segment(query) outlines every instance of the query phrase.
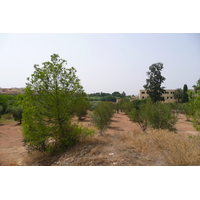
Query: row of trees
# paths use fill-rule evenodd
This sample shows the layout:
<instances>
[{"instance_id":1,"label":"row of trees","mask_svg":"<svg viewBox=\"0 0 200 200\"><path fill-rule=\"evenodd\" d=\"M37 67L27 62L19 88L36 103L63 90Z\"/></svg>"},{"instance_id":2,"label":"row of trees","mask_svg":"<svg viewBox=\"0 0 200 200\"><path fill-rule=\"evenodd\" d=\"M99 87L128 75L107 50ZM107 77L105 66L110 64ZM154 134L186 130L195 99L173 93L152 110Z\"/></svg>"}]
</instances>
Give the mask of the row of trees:
<instances>
[{"instance_id":1,"label":"row of trees","mask_svg":"<svg viewBox=\"0 0 200 200\"><path fill-rule=\"evenodd\" d=\"M101 92L88 94L89 97L100 97L100 98L108 96L113 96L117 98L117 97L122 98L123 98L127 95L126 94L124 91L121 93L117 91L113 92L112 94L108 93Z\"/></svg>"},{"instance_id":2,"label":"row of trees","mask_svg":"<svg viewBox=\"0 0 200 200\"><path fill-rule=\"evenodd\" d=\"M107 93L102 93L104 92L98 93L89 94L87 97L87 100L90 101L107 101L116 102L116 100L120 98L124 98L126 96L125 92L122 92L120 95L120 93L116 91L116 92L111 93L113 94Z\"/></svg>"},{"instance_id":3,"label":"row of trees","mask_svg":"<svg viewBox=\"0 0 200 200\"><path fill-rule=\"evenodd\" d=\"M179 88L175 90L174 94L174 98L177 99L178 103L183 102L181 103L185 103L189 101L188 92L188 88L186 84L183 86L183 89Z\"/></svg>"},{"instance_id":4,"label":"row of trees","mask_svg":"<svg viewBox=\"0 0 200 200\"><path fill-rule=\"evenodd\" d=\"M82 138L94 134L94 131L89 129L80 127L76 124L72 123L72 119L75 115L80 119L87 114L87 110L91 107L86 99L86 95L76 74L75 68L66 69L67 61L60 58L58 54L53 54L50 61L42 63L41 69L38 65L34 66L35 71L28 80L24 93L25 94L18 99L18 105L13 104L7 107L8 112L12 112L16 117L16 119L22 117L22 126L24 141L30 149L35 149L48 152L53 152L60 151L74 144ZM109 125L115 108L116 112L122 111L126 113L132 121L138 123L145 132L148 126L154 128L161 128L173 130L177 119L172 110L174 109L167 104L161 103L164 89L161 85L165 79L161 74L163 67L163 63L157 63L150 66L149 71L147 74L149 76L144 87L149 94L150 100L136 100L132 102L126 97L125 93L114 92L112 95L101 94L103 98L113 96L116 98L121 97L122 99L119 103L103 102L93 105L92 122L99 128L101 135ZM187 114L194 116L194 122L199 126L199 109L200 95L195 96L192 92L189 96L190 102L189 100L190 112ZM0 112L5 112L5 106L0 104ZM23 111L23 115L19 115L20 111ZM195 87L198 92L199 85Z\"/></svg>"},{"instance_id":5,"label":"row of trees","mask_svg":"<svg viewBox=\"0 0 200 200\"><path fill-rule=\"evenodd\" d=\"M20 104L21 100L23 97L23 95L0 95L0 117L1 119L1 115L6 114L11 114L13 116L14 120L19 121L21 125L22 119L22 112L23 112L22 108Z\"/></svg>"}]
</instances>

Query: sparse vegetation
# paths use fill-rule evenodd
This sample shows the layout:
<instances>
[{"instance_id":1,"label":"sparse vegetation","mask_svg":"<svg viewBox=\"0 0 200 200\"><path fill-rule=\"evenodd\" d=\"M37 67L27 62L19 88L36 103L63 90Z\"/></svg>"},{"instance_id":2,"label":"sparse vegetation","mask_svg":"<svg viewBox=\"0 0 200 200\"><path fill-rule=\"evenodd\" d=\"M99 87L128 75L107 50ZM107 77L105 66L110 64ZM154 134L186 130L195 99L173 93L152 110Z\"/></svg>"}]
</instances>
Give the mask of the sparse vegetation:
<instances>
[{"instance_id":1,"label":"sparse vegetation","mask_svg":"<svg viewBox=\"0 0 200 200\"><path fill-rule=\"evenodd\" d=\"M146 103L140 104L137 109L137 107L132 109L130 113L129 111L129 116L131 120L132 121L138 123L141 127L144 132L146 132L147 126L149 126L154 129L167 129L171 131L175 130L174 126L177 121L177 119L173 112L172 112L171 108L169 104L164 104L160 102L154 103L149 99Z\"/></svg>"},{"instance_id":2,"label":"sparse vegetation","mask_svg":"<svg viewBox=\"0 0 200 200\"><path fill-rule=\"evenodd\" d=\"M92 114L92 123L97 126L98 130L99 129L101 136L105 130L106 130L109 125L111 121L111 117L113 116L114 112L114 105L112 103L108 102L100 102L95 109Z\"/></svg>"},{"instance_id":3,"label":"sparse vegetation","mask_svg":"<svg viewBox=\"0 0 200 200\"><path fill-rule=\"evenodd\" d=\"M12 128L19 124L13 122L13 119L22 123L24 142L32 153L32 158L28 153L23 162L29 165L35 164L46 165L169 165L173 166L182 165L200 165L200 135L193 131L192 136L186 137L176 132L175 125L178 117L180 113L187 116L187 120L191 119L196 130L200 130L200 78L194 87L195 92L188 91L186 83L182 91L180 88L175 91L174 97L179 101L175 103L164 103L162 95L165 90L161 85L165 79L161 74L163 67L163 63L156 63L150 66L147 74L149 78L144 86L150 98L142 100L133 100L130 96L126 96L125 92L120 93L116 91L111 94L102 92L86 95L73 67L68 69L65 68L66 61L62 59L56 54L53 54L50 62L44 62L42 69L35 65L35 70L28 82L23 95L11 96L13 95L0 95L0 118L3 113L3 122L13 123ZM122 122L111 119L114 115L129 117L123 124L130 123L130 128L134 122L135 130L130 130L126 131L110 124L116 121L120 124ZM88 126L94 125L98 129L100 134L95 134L94 130L87 127L83 126L84 120L89 122ZM113 135L105 134L107 129L117 131ZM185 119L185 123L192 123ZM10 165L19 165L14 162ZM117 114L113 115L116 110ZM114 102L118 99L118 103Z\"/></svg>"}]
</instances>

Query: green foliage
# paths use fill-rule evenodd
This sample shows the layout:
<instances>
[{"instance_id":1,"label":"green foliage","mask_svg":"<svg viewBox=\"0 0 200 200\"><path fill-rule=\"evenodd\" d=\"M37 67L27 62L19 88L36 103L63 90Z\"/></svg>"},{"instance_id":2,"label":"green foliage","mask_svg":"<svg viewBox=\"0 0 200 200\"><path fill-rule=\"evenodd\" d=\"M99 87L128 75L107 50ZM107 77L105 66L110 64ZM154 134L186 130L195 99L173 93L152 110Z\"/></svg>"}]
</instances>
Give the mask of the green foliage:
<instances>
[{"instance_id":1,"label":"green foliage","mask_svg":"<svg viewBox=\"0 0 200 200\"><path fill-rule=\"evenodd\" d=\"M7 110L10 105L11 107L13 103L14 104L17 100L17 96L19 95L8 95L0 94L0 106L4 107L3 108L2 113L3 114L7 113Z\"/></svg>"},{"instance_id":2,"label":"green foliage","mask_svg":"<svg viewBox=\"0 0 200 200\"><path fill-rule=\"evenodd\" d=\"M0 105L0 119L1 117L1 116L3 112L3 106Z\"/></svg>"},{"instance_id":3,"label":"green foliage","mask_svg":"<svg viewBox=\"0 0 200 200\"><path fill-rule=\"evenodd\" d=\"M133 107L130 113L129 111L129 117L131 120L132 121L138 123L144 132L146 131L148 125L154 129L166 129L171 130L169 131L175 130L174 126L177 121L177 117L173 114L171 110L171 106L168 104L164 104L160 102L154 103L149 99L145 104L145 102L141 103L138 107L140 109L134 108Z\"/></svg>"},{"instance_id":4,"label":"green foliage","mask_svg":"<svg viewBox=\"0 0 200 200\"><path fill-rule=\"evenodd\" d=\"M158 101L164 101L164 97L163 99L162 95L165 91L163 86L162 88L161 85L165 80L165 76L164 78L161 74L161 72L163 68L163 64L161 63L154 63L156 64L152 64L149 68L149 72L147 72L147 74L149 78L147 79L146 80L146 85L143 86L147 92L147 93L154 103Z\"/></svg>"},{"instance_id":5,"label":"green foliage","mask_svg":"<svg viewBox=\"0 0 200 200\"><path fill-rule=\"evenodd\" d=\"M153 104L150 102L147 103L146 112L147 112L149 125L154 129L167 129L171 131L174 131L175 129L174 125L176 124L177 120L177 118L173 113L169 104L164 104L160 102L155 103L157 104Z\"/></svg>"},{"instance_id":6,"label":"green foliage","mask_svg":"<svg viewBox=\"0 0 200 200\"><path fill-rule=\"evenodd\" d=\"M195 93L198 93L200 90L200 80L199 78L196 85L193 85L193 87L195 91Z\"/></svg>"},{"instance_id":7,"label":"green foliage","mask_svg":"<svg viewBox=\"0 0 200 200\"><path fill-rule=\"evenodd\" d=\"M87 115L87 110L89 109L90 105L90 103L89 102L84 99L86 98L81 97L80 96L80 101L77 103L76 110L76 115L78 116L79 120L83 119L81 118ZM81 99L82 98L82 101Z\"/></svg>"},{"instance_id":8,"label":"green foliage","mask_svg":"<svg viewBox=\"0 0 200 200\"><path fill-rule=\"evenodd\" d=\"M91 115L92 119L92 123L97 126L97 128L99 129L101 136L105 130L106 130L109 125L111 121L111 117L113 116L114 112L114 107L113 103L109 102L100 102L97 106L93 112L92 117Z\"/></svg>"},{"instance_id":9,"label":"green foliage","mask_svg":"<svg viewBox=\"0 0 200 200\"><path fill-rule=\"evenodd\" d=\"M100 101L90 101L89 104L89 110L92 111L95 109Z\"/></svg>"},{"instance_id":10,"label":"green foliage","mask_svg":"<svg viewBox=\"0 0 200 200\"><path fill-rule=\"evenodd\" d=\"M140 104L140 106L139 106L137 110L137 108L133 108L131 111L130 113L129 111L129 117L131 121L136 123L141 127L144 132L146 132L146 131L148 124L148 117L146 107L147 104Z\"/></svg>"},{"instance_id":11,"label":"green foliage","mask_svg":"<svg viewBox=\"0 0 200 200\"><path fill-rule=\"evenodd\" d=\"M22 117L23 109L20 107L12 107L11 112L15 121L19 121L21 125L22 121Z\"/></svg>"},{"instance_id":12,"label":"green foliage","mask_svg":"<svg viewBox=\"0 0 200 200\"><path fill-rule=\"evenodd\" d=\"M101 97L101 101L107 101L116 102L116 97L111 95L107 96L106 96L102 98Z\"/></svg>"},{"instance_id":13,"label":"green foliage","mask_svg":"<svg viewBox=\"0 0 200 200\"><path fill-rule=\"evenodd\" d=\"M191 91L187 93L189 94L189 103L187 103L188 114L188 118L189 117L192 119L193 125L196 129L196 130L200 130L200 91L197 93Z\"/></svg>"},{"instance_id":14,"label":"green foliage","mask_svg":"<svg viewBox=\"0 0 200 200\"><path fill-rule=\"evenodd\" d=\"M183 90L180 88L179 88L175 90L174 93L174 98L178 100L178 102L179 104L180 100L182 100L183 96Z\"/></svg>"},{"instance_id":15,"label":"green foliage","mask_svg":"<svg viewBox=\"0 0 200 200\"><path fill-rule=\"evenodd\" d=\"M120 100L119 103L119 108L121 111L126 113L127 115L128 113L129 112L131 111L130 103L130 99L126 98L124 98Z\"/></svg>"},{"instance_id":16,"label":"green foliage","mask_svg":"<svg viewBox=\"0 0 200 200\"><path fill-rule=\"evenodd\" d=\"M79 133L76 126L71 123L72 117L76 115L78 106L84 105L83 98L85 94L79 80L76 75L76 71L74 67L67 69L65 67L67 63L66 60L60 59L58 55L56 54L51 56L51 62L44 62L43 67L39 68L38 65L34 65L35 70L31 77L26 80L30 81L26 85L24 92L25 96L23 100L23 117L22 126L24 141L31 148L47 152L50 147L49 139L54 143L53 147L54 151L59 151L75 143L82 133Z\"/></svg>"},{"instance_id":17,"label":"green foliage","mask_svg":"<svg viewBox=\"0 0 200 200\"><path fill-rule=\"evenodd\" d=\"M188 88L186 84L185 84L183 88L182 102L183 103L190 101L189 100L187 92L188 92Z\"/></svg>"}]
</instances>

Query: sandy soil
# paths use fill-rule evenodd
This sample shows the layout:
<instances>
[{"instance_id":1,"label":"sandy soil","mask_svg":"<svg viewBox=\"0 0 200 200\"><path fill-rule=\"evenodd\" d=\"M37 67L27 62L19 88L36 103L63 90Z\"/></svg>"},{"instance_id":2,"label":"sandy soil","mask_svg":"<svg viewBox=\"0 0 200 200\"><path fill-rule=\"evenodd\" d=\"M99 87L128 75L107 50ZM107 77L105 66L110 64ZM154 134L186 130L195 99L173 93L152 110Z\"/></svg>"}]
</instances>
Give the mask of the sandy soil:
<instances>
[{"instance_id":1,"label":"sandy soil","mask_svg":"<svg viewBox=\"0 0 200 200\"><path fill-rule=\"evenodd\" d=\"M21 126L16 122L10 122L7 124L0 124L0 165L5 166L15 165L30 165L27 159L27 149L23 146L22 137ZM133 123L129 120L128 116L123 113L115 113L110 126L104 134L109 135L108 140L111 140L113 136L117 133L126 133L130 132L134 130L141 130L137 124ZM187 121L185 116L180 114L178 117L178 121L175 127L178 129L177 133L186 136L190 135L194 135L198 133L192 125L191 122ZM137 163L128 163L128 161L125 162L121 157L122 163L118 163L113 160L113 164L107 163L101 164L104 165L145 165L145 159L144 155ZM108 146L105 146L103 153L109 156L113 156L113 152L114 150L112 145ZM91 127L90 118L88 115L83 122L79 122L85 126ZM156 161L152 159L152 160L148 158L149 165L156 165ZM141 156L139 152L135 151L135 154L131 155L136 157ZM91 165L102 165L99 163L94 163ZM81 156L80 152L76 152L79 157ZM80 161L77 160L77 165L80 165ZM27 162L26 164L24 162L24 158L26 158ZM53 165L59 165L56 161ZM83 143L83 155L84 153L84 148L85 148ZM142 158L144 162L141 163ZM93 152L95 154L99 152ZM68 158L69 161L72 158ZM69 164L69 162L65 165ZM92 149L92 144L91 147ZM34 164L37 165L39 164Z\"/></svg>"}]
</instances>

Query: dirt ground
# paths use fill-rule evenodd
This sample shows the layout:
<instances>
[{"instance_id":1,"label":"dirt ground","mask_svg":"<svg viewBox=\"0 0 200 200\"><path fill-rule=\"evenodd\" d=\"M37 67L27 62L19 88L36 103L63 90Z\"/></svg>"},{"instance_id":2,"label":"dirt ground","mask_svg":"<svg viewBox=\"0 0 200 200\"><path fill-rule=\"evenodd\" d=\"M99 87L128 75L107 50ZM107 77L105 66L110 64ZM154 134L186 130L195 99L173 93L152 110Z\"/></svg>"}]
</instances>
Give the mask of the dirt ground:
<instances>
[{"instance_id":1,"label":"dirt ground","mask_svg":"<svg viewBox=\"0 0 200 200\"><path fill-rule=\"evenodd\" d=\"M49 161L47 156L48 163L47 161L45 164L44 160L39 164L39 157L37 153L29 155L26 149L23 145L21 127L18 122L11 121L8 123L0 123L0 166L25 165L119 165L123 166L132 165L162 165L162 163L158 163L155 158L146 157L139 152L133 147L130 149L126 149L118 144L118 149L115 149L115 145L117 141L117 134L130 132L134 130L141 130L137 124L133 123L129 120L128 116L123 113L115 113L112 119L112 122L106 132L104 136L96 135L96 141L98 142L92 143L86 147L84 143L79 145L82 148L74 148L67 151L67 153L60 155ZM193 126L191 122L187 121L184 115L180 114L178 117L178 121L176 125L177 133L186 136L190 135L194 135L198 133ZM90 121L90 117L88 116L80 123L84 126L91 127ZM130 154L125 154L127 153L120 154L120 158L116 157L117 151L124 152L130 151ZM91 155L98 155L98 160L91 159ZM90 157L84 157L84 156L90 151ZM105 138L109 142L105 143ZM99 148L101 147L101 153Z\"/></svg>"}]
</instances>

